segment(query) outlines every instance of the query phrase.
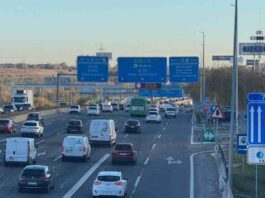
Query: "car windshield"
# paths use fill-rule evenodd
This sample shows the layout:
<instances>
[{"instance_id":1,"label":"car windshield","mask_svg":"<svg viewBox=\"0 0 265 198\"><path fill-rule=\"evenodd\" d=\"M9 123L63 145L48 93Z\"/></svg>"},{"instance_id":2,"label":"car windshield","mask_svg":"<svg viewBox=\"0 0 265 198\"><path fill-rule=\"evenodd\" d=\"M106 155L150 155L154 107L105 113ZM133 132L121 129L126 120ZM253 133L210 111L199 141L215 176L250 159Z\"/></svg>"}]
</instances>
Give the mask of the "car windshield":
<instances>
[{"instance_id":1,"label":"car windshield","mask_svg":"<svg viewBox=\"0 0 265 198\"><path fill-rule=\"evenodd\" d=\"M120 181L120 177L118 176L105 175L103 176L98 176L97 180L99 181L106 182L115 182Z\"/></svg>"},{"instance_id":2,"label":"car windshield","mask_svg":"<svg viewBox=\"0 0 265 198\"><path fill-rule=\"evenodd\" d=\"M29 177L38 177L45 176L45 171L42 169L25 169L22 174L22 176Z\"/></svg>"},{"instance_id":3,"label":"car windshield","mask_svg":"<svg viewBox=\"0 0 265 198\"><path fill-rule=\"evenodd\" d=\"M4 125L9 123L9 120L0 120L0 125L3 125L4 123Z\"/></svg>"},{"instance_id":4,"label":"car windshield","mask_svg":"<svg viewBox=\"0 0 265 198\"><path fill-rule=\"evenodd\" d=\"M37 126L37 123L31 122L28 122L24 123L24 126Z\"/></svg>"},{"instance_id":5,"label":"car windshield","mask_svg":"<svg viewBox=\"0 0 265 198\"><path fill-rule=\"evenodd\" d=\"M132 146L130 145L117 144L115 147L115 150L132 150Z\"/></svg>"}]
</instances>

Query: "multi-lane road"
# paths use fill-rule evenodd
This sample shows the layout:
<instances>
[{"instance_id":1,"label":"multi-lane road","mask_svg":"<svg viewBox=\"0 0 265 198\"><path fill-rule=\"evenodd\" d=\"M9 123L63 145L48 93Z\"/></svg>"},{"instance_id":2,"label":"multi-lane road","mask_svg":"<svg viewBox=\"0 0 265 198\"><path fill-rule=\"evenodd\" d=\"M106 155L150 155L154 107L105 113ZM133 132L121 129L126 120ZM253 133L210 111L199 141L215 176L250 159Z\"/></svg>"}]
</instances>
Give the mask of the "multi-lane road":
<instances>
[{"instance_id":1,"label":"multi-lane road","mask_svg":"<svg viewBox=\"0 0 265 198\"><path fill-rule=\"evenodd\" d=\"M64 137L68 135L65 131L69 118L76 118L81 119L86 126L85 135L88 135L89 122L97 117L88 117L83 113L79 115L75 115L64 113L47 117L45 119L45 133L44 137L36 140L38 147L38 155L37 164L44 164L50 166L55 174L55 187L49 194L32 192L19 193L17 188L18 178L19 174L24 167L18 166L3 167L3 152L0 155L0 197L34 197L38 196L43 197L92 197L91 191L93 182L99 171L106 170L121 171L128 180L128 193L127 197L144 198L152 197L159 198L194 197L205 197L205 195L212 198L219 197L218 188L218 176L214 160L210 155L213 150L213 145L196 145L190 144L191 132L191 113L178 113L177 118L163 119L161 124L145 123L145 118L140 118L142 130L142 134L123 134L123 126L126 120L131 117L127 112L102 113L100 118L107 118L114 119L119 130L117 142L128 142L133 143L138 152L138 161L135 166L127 165L111 165L111 148L107 147L92 147L92 157L88 162L72 161L62 162L60 152ZM3 151L4 140L11 135L4 134L0 134L0 150Z\"/></svg>"}]
</instances>

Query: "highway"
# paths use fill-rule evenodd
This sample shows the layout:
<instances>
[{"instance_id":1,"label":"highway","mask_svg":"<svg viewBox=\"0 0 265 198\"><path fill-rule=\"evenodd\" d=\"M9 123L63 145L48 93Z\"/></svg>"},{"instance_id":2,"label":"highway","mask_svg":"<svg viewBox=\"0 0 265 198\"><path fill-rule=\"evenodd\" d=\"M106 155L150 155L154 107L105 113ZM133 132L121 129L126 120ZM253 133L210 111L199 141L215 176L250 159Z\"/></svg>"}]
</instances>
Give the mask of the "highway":
<instances>
[{"instance_id":1,"label":"highway","mask_svg":"<svg viewBox=\"0 0 265 198\"><path fill-rule=\"evenodd\" d=\"M18 176L24 166L17 166L3 167L3 152L0 155L0 197L54 197L92 197L91 191L93 182L99 171L106 170L121 171L128 180L128 192L127 197L145 198L148 197L158 198L193 197L203 197L207 192L210 198L219 197L218 188L218 177L216 167L210 153L213 149L213 145L194 145L190 144L191 132L191 113L179 113L176 118L163 118L161 124L151 123L145 123L145 117L140 117L142 132L141 134L123 134L123 127L126 120L131 117L125 112L115 112L111 113L102 113L100 117L87 116L83 113L76 115L64 113L47 117L45 119L45 133L43 138L36 139L38 146L38 155L37 164L49 165L55 174L55 187L49 194L34 192L29 192L19 193L17 188ZM82 120L85 125L85 134L88 135L88 127L91 120L97 118L105 118L114 119L119 130L117 142L121 143L126 142L133 143L138 153L138 161L135 166L129 165L111 165L111 147L92 147L92 154L91 159L87 162L76 161L78 160L62 162L60 151L64 137L68 135L65 131L69 118L77 118ZM0 147L3 151L4 140L11 135L0 134ZM197 153L193 160L192 167L190 167L191 154ZM16 134L11 136L19 136L19 132Z\"/></svg>"}]
</instances>

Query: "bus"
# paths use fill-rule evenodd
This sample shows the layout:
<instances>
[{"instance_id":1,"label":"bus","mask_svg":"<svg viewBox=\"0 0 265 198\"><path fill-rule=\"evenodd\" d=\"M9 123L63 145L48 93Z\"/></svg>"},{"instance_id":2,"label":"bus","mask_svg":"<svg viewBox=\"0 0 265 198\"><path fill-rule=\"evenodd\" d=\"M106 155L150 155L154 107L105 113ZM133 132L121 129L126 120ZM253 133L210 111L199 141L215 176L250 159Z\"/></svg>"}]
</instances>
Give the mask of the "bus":
<instances>
[{"instance_id":1,"label":"bus","mask_svg":"<svg viewBox=\"0 0 265 198\"><path fill-rule=\"evenodd\" d=\"M133 116L146 116L148 111L148 103L147 98L143 97L133 97L131 100L131 108L130 115Z\"/></svg>"}]
</instances>

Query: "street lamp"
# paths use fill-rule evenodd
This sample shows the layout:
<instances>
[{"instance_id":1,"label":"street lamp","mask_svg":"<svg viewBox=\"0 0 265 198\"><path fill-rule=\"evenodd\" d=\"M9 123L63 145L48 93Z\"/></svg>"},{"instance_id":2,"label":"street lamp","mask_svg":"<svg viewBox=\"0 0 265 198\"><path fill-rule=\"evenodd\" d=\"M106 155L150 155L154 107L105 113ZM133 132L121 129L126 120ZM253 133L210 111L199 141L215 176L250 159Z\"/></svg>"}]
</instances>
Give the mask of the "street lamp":
<instances>
[{"instance_id":1,"label":"street lamp","mask_svg":"<svg viewBox=\"0 0 265 198\"><path fill-rule=\"evenodd\" d=\"M201 31L199 32L202 34L203 38L203 47L202 51L203 50L202 65L203 65L202 72L201 88L201 102L202 104L205 98L205 92L206 94L205 85L205 32Z\"/></svg>"}]
</instances>

